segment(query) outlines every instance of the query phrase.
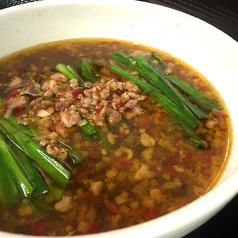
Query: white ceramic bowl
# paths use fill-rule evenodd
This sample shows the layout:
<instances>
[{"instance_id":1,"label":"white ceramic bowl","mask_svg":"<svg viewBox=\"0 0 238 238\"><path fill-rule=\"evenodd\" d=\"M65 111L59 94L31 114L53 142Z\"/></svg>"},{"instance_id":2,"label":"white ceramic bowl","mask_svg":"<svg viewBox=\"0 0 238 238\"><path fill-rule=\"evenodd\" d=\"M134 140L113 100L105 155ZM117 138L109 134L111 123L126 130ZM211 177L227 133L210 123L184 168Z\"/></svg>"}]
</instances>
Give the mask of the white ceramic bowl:
<instances>
[{"instance_id":1,"label":"white ceramic bowl","mask_svg":"<svg viewBox=\"0 0 238 238\"><path fill-rule=\"evenodd\" d=\"M184 207L169 214L142 224L127 228L94 235L80 236L90 238L125 237L179 237L189 232L199 226L210 218L229 202L236 194L238 190L238 114L237 106L238 98L238 43L219 30L200 20L184 13L156 5L128 0L115 1L111 0L60 0L54 1L47 1L37 2L7 9L0 11L0 58L13 52L36 44L68 38L100 37L122 39L132 41L138 41L144 44L152 46L175 55L194 67L207 77L219 91L229 109L233 126L233 148L231 157L223 175L215 188L203 197ZM0 238L6 238L27 237L23 235L16 235L0 232Z\"/></svg>"}]
</instances>

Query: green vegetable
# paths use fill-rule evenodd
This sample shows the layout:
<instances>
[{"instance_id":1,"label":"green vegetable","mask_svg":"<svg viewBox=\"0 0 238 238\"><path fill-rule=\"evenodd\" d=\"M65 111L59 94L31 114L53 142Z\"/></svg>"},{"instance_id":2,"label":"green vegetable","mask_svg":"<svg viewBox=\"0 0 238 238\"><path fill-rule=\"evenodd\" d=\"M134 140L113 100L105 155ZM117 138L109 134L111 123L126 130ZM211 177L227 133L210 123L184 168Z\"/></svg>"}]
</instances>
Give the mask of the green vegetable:
<instances>
[{"instance_id":1,"label":"green vegetable","mask_svg":"<svg viewBox=\"0 0 238 238\"><path fill-rule=\"evenodd\" d=\"M64 189L58 186L50 177L40 166L36 165L36 167L41 174L41 175L43 178L48 188L48 195L52 196L56 201L60 201L63 193Z\"/></svg>"},{"instance_id":2,"label":"green vegetable","mask_svg":"<svg viewBox=\"0 0 238 238\"><path fill-rule=\"evenodd\" d=\"M77 163L76 164L81 162L85 159L84 155L77 150L75 149L63 142L59 139L58 138L59 143L63 144L68 150L68 155L73 162L73 163Z\"/></svg>"},{"instance_id":3,"label":"green vegetable","mask_svg":"<svg viewBox=\"0 0 238 238\"><path fill-rule=\"evenodd\" d=\"M84 83L85 83L83 79L71 68L72 67L68 65L66 68L66 66L62 64L58 64L56 67L56 69L67 76L70 80L75 78L76 79L77 79L80 86L84 89L85 89Z\"/></svg>"},{"instance_id":4,"label":"green vegetable","mask_svg":"<svg viewBox=\"0 0 238 238\"><path fill-rule=\"evenodd\" d=\"M84 58L82 58L82 62L81 67L82 72L85 77L92 82L95 83L97 82L95 77L94 76L92 72L93 70L92 65L92 61L88 60L87 60Z\"/></svg>"},{"instance_id":5,"label":"green vegetable","mask_svg":"<svg viewBox=\"0 0 238 238\"><path fill-rule=\"evenodd\" d=\"M157 71L161 76L166 78L176 85L181 89L188 94L203 108L207 110L211 111L214 109L220 110L222 108L221 107L203 94L184 81L173 74L166 75L165 72L166 68L163 64L158 56L153 52L151 53L152 58L157 60L158 64L154 66Z\"/></svg>"},{"instance_id":6,"label":"green vegetable","mask_svg":"<svg viewBox=\"0 0 238 238\"><path fill-rule=\"evenodd\" d=\"M25 153L31 158L41 167L46 171L59 186L64 187L66 186L70 177L70 173L43 149L39 146L31 139L26 135L20 131L16 129L13 125L6 120L2 118L0 118L0 130L14 143Z\"/></svg>"},{"instance_id":7,"label":"green vegetable","mask_svg":"<svg viewBox=\"0 0 238 238\"><path fill-rule=\"evenodd\" d=\"M36 91L42 96L43 96L43 93L41 89L37 84L33 77L30 77L30 79Z\"/></svg>"},{"instance_id":8,"label":"green vegetable","mask_svg":"<svg viewBox=\"0 0 238 238\"><path fill-rule=\"evenodd\" d=\"M48 205L45 201L37 199L31 199L30 201L29 199L29 204L33 211L37 217L44 217L47 213L53 209L53 206Z\"/></svg>"},{"instance_id":9,"label":"green vegetable","mask_svg":"<svg viewBox=\"0 0 238 238\"><path fill-rule=\"evenodd\" d=\"M111 149L111 145L107 139L107 137L105 133L102 129L99 129L97 134L98 136L97 138L102 142L104 150L105 149L108 153Z\"/></svg>"},{"instance_id":10,"label":"green vegetable","mask_svg":"<svg viewBox=\"0 0 238 238\"><path fill-rule=\"evenodd\" d=\"M38 211L39 213L39 209L40 210L44 212L47 212L52 210L53 208L53 207L49 205L45 202L42 200L36 199L32 199L31 201L32 203Z\"/></svg>"},{"instance_id":11,"label":"green vegetable","mask_svg":"<svg viewBox=\"0 0 238 238\"><path fill-rule=\"evenodd\" d=\"M90 135L96 134L96 127L90 124L90 122L85 118L79 123L78 124L78 125L86 134L92 136Z\"/></svg>"},{"instance_id":12,"label":"green vegetable","mask_svg":"<svg viewBox=\"0 0 238 238\"><path fill-rule=\"evenodd\" d=\"M141 77L147 80L148 83L157 89L159 89L168 99L179 107L183 113L187 115L189 119L191 124L195 127L199 125L199 124L197 120L191 111L186 103L187 99L180 93L166 80L165 80L161 77L159 75L153 67L146 58L142 55L137 56L131 59L123 53L121 52L117 52L112 54L112 58L118 62L121 63L128 68L130 68L139 72L140 76Z\"/></svg>"},{"instance_id":13,"label":"green vegetable","mask_svg":"<svg viewBox=\"0 0 238 238\"><path fill-rule=\"evenodd\" d=\"M16 203L19 199L17 188L15 185L13 180L9 173L8 169L3 159L0 159L0 204L9 204Z\"/></svg>"},{"instance_id":14,"label":"green vegetable","mask_svg":"<svg viewBox=\"0 0 238 238\"><path fill-rule=\"evenodd\" d=\"M74 75L71 71L70 73L70 71L66 66L62 64L58 64L56 67L56 69L67 76L70 80L76 77Z\"/></svg>"},{"instance_id":15,"label":"green vegetable","mask_svg":"<svg viewBox=\"0 0 238 238\"><path fill-rule=\"evenodd\" d=\"M34 126L31 124L27 125L26 128L27 128L29 132L27 132L27 135L30 135L31 138L35 140L39 140L39 136L40 137ZM25 126L20 126L23 127Z\"/></svg>"},{"instance_id":16,"label":"green vegetable","mask_svg":"<svg viewBox=\"0 0 238 238\"><path fill-rule=\"evenodd\" d=\"M35 184L28 180L28 178L25 172L21 166L15 158L9 149L9 147L6 142L3 136L0 133L0 153L8 170L11 177L16 185L18 190L22 197L27 197L31 196L32 193L36 186L35 185Z\"/></svg>"},{"instance_id":17,"label":"green vegetable","mask_svg":"<svg viewBox=\"0 0 238 238\"><path fill-rule=\"evenodd\" d=\"M35 197L46 193L48 192L48 190L42 178L41 177L33 164L31 159L22 151L16 146L8 139L6 141L9 147L10 152L11 152L14 157L18 162L21 166L25 172L27 176L29 181L35 185L35 188L33 192L32 193L31 197Z\"/></svg>"},{"instance_id":18,"label":"green vegetable","mask_svg":"<svg viewBox=\"0 0 238 238\"><path fill-rule=\"evenodd\" d=\"M199 138L197 136L193 131L193 125L190 121L190 118L185 114L183 112L179 107L172 102L157 90L148 84L133 76L127 72L114 65L110 67L116 72L122 76L138 85L141 89L145 91L156 100L164 107L167 109L173 120L185 129L192 139L196 145L197 146L202 146L203 148L204 144L203 141Z\"/></svg>"}]
</instances>

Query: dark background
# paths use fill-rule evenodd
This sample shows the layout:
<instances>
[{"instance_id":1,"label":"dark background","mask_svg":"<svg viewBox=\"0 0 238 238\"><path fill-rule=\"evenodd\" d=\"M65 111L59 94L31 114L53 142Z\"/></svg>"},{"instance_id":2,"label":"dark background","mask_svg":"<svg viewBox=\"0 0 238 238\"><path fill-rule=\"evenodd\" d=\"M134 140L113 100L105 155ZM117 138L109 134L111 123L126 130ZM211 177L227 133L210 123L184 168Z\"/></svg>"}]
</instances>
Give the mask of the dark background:
<instances>
[{"instance_id":1,"label":"dark background","mask_svg":"<svg viewBox=\"0 0 238 238\"><path fill-rule=\"evenodd\" d=\"M189 14L199 18L207 22L221 30L237 41L238 41L238 0L145 0L143 1L158 4L172 8ZM238 194L231 202L216 215L208 221L203 225L187 235L183 238L214 238L212 237L221 238L232 238L238 237ZM12 6L13 5L22 4L28 2L32 2L35 0L0 0L0 9Z\"/></svg>"}]
</instances>

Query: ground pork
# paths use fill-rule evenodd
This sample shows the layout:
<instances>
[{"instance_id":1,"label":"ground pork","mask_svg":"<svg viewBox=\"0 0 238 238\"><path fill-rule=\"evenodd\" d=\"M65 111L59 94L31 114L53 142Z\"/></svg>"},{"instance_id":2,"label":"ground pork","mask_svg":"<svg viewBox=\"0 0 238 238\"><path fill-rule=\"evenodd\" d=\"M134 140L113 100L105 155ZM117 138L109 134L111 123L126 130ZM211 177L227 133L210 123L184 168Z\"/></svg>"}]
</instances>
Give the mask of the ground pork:
<instances>
[{"instance_id":1,"label":"ground pork","mask_svg":"<svg viewBox=\"0 0 238 238\"><path fill-rule=\"evenodd\" d=\"M155 172L150 170L149 166L145 165L142 165L139 171L137 171L134 178L137 180L147 180L152 177L155 177L156 176Z\"/></svg>"},{"instance_id":2,"label":"ground pork","mask_svg":"<svg viewBox=\"0 0 238 238\"><path fill-rule=\"evenodd\" d=\"M95 181L91 182L91 184L90 189L95 196L98 196L103 187L103 182L101 181Z\"/></svg>"},{"instance_id":3,"label":"ground pork","mask_svg":"<svg viewBox=\"0 0 238 238\"><path fill-rule=\"evenodd\" d=\"M67 152L65 148L63 148L59 145L49 144L48 146L47 144L46 150L48 154L49 154L55 158L60 159L58 160L64 161L67 157Z\"/></svg>"},{"instance_id":4,"label":"ground pork","mask_svg":"<svg viewBox=\"0 0 238 238\"><path fill-rule=\"evenodd\" d=\"M77 124L81 119L80 115L79 114L79 113L74 110L65 109L65 110L60 112L60 119L63 124L67 127L71 127Z\"/></svg>"},{"instance_id":5,"label":"ground pork","mask_svg":"<svg viewBox=\"0 0 238 238\"><path fill-rule=\"evenodd\" d=\"M59 211L60 212L66 212L72 209L73 207L73 201L72 197L64 195L63 194L62 200L55 204L55 210Z\"/></svg>"},{"instance_id":6,"label":"ground pork","mask_svg":"<svg viewBox=\"0 0 238 238\"><path fill-rule=\"evenodd\" d=\"M29 99L28 98L24 96L20 96L20 97L15 99L12 104L12 106L11 104L12 108L25 108L28 104Z\"/></svg>"}]
</instances>

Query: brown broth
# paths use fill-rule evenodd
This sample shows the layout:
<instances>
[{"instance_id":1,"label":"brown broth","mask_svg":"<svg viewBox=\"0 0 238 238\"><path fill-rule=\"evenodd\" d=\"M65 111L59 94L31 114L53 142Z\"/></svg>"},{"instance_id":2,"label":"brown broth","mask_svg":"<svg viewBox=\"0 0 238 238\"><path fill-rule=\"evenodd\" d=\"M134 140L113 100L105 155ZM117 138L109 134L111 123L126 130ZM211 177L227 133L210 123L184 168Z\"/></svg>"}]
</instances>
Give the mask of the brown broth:
<instances>
[{"instance_id":1,"label":"brown broth","mask_svg":"<svg viewBox=\"0 0 238 238\"><path fill-rule=\"evenodd\" d=\"M201 149L194 146L183 129L173 124L165 109L151 97L141 92L147 99L139 104L144 111L143 116L136 116L129 119L124 116L119 124L115 126L107 124L102 140L94 140L75 127L67 129L68 137L59 137L61 142L71 146L82 153L86 159L81 163L75 166L68 157L62 164L71 170L72 178L62 194L72 199L72 208L65 212L61 212L54 209L54 205L58 202L49 193L40 197L46 204L52 207L52 211L48 212L36 211L35 207L29 199L24 199L17 204L9 205L0 205L0 230L17 233L40 235L76 235L100 232L131 226L156 218L180 208L204 195L218 180L229 154L231 128L229 117L216 116L217 124L210 129L204 126L198 128L197 132L201 138L209 143L209 149ZM113 62L109 57L113 52L122 51L129 55L136 51L149 52L154 51L162 58L164 63L179 77L187 82L223 107L222 115L228 114L225 106L217 91L199 72L179 59L161 51L139 44L139 45L124 41L101 39L76 39L48 43L26 49L13 54L0 61L1 94L3 98L10 94L8 85L13 77L18 76L25 82L32 76L36 81L45 78L56 72L55 66L60 63L73 66L76 64L78 57L86 57L102 67L108 68ZM34 124L42 136L49 129L44 126L47 122L41 118L34 117ZM153 146L144 146L140 141L142 134L146 134L155 141ZM113 135L114 143L110 144L111 149L107 152L102 141ZM99 181L104 185L96 196L92 191L92 185ZM146 171L146 176L139 174L143 167ZM100 77L104 74L100 70L96 74ZM22 114L29 116L27 111ZM124 79L117 77L119 81Z\"/></svg>"}]
</instances>

